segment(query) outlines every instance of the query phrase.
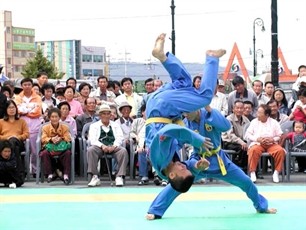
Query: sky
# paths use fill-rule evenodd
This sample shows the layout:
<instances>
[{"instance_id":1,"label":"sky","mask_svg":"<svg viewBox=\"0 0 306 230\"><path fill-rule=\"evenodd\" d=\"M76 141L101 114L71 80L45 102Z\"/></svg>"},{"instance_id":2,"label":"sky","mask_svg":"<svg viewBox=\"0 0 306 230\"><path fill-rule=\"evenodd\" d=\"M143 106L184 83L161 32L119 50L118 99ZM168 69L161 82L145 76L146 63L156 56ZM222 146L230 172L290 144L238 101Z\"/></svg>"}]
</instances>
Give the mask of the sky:
<instances>
[{"instance_id":1,"label":"sky","mask_svg":"<svg viewBox=\"0 0 306 230\"><path fill-rule=\"evenodd\" d=\"M18 27L35 28L36 41L81 39L83 46L96 46L105 47L111 62L128 60L140 62L157 61L150 55L156 38L163 31L170 38L172 26L170 0L79 0L75 1L61 0L0 0L0 10L12 11L13 26ZM184 62L193 62L204 63L205 50L223 48L227 50L227 54L221 58L220 65L226 66L235 41L236 42L247 69L253 70L253 57L250 53L253 49L253 23L256 18L263 18L266 31L262 32L260 26L255 26L256 48L263 50L263 58L258 57L258 72L265 70L270 67L271 57L271 0L175 0L175 12L176 56ZM289 68L295 74L299 65L306 64L306 0L278 0L278 42ZM171 40L167 39L165 49L171 52Z\"/></svg>"}]
</instances>

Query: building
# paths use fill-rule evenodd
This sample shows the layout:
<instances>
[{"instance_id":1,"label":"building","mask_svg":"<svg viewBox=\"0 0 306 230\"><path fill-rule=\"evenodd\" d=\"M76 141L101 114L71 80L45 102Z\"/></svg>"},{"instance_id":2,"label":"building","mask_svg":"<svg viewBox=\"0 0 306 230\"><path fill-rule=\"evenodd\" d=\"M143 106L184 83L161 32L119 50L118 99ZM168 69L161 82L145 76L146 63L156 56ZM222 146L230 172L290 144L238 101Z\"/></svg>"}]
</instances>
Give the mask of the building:
<instances>
[{"instance_id":1,"label":"building","mask_svg":"<svg viewBox=\"0 0 306 230\"><path fill-rule=\"evenodd\" d=\"M103 75L107 76L107 70L108 66L106 60L106 51L104 47L84 46L82 46L82 74L84 79L91 78L96 78L99 76Z\"/></svg>"},{"instance_id":2,"label":"building","mask_svg":"<svg viewBox=\"0 0 306 230\"><path fill-rule=\"evenodd\" d=\"M58 41L41 41L35 42L36 49L41 49L44 55L50 62L54 64L57 69L59 73L65 73L64 78L67 79L71 77L78 79L81 79L82 72L81 71L81 40L60 40Z\"/></svg>"},{"instance_id":3,"label":"building","mask_svg":"<svg viewBox=\"0 0 306 230\"><path fill-rule=\"evenodd\" d=\"M23 69L26 64L28 58L34 57L35 53L35 43L34 45L35 37L35 30L30 28L14 27L12 21L12 11L0 11L0 31L4 31L0 33L0 64L4 66L3 70L3 74L9 78L13 79L22 77L21 73Z\"/></svg>"}]
</instances>

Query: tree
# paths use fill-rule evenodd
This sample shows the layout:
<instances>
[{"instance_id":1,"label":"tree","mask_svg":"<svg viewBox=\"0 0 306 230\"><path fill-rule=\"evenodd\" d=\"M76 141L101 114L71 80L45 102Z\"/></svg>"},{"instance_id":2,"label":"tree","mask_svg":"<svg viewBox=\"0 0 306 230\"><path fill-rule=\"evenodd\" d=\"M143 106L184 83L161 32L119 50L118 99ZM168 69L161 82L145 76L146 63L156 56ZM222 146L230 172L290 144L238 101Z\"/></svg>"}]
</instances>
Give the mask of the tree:
<instances>
[{"instance_id":1,"label":"tree","mask_svg":"<svg viewBox=\"0 0 306 230\"><path fill-rule=\"evenodd\" d=\"M44 58L43 53L41 49L38 49L35 54L35 57L33 58L28 59L24 69L21 73L23 77L26 77L35 78L38 73L41 72L46 72L48 76L48 78L53 79L61 79L61 77L65 74L63 73L59 73L57 69L54 64L45 57Z\"/></svg>"}]
</instances>

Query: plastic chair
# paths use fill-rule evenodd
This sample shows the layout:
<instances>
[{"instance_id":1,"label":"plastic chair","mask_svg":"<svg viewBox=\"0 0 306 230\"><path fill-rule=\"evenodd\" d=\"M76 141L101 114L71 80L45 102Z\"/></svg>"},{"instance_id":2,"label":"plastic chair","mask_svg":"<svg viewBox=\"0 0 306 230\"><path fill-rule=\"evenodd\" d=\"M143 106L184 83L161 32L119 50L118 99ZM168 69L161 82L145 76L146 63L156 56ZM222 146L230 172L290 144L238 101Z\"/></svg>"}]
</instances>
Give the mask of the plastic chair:
<instances>
[{"instance_id":1,"label":"plastic chair","mask_svg":"<svg viewBox=\"0 0 306 230\"><path fill-rule=\"evenodd\" d=\"M37 156L37 160L36 179L36 184L39 184L39 177L41 181L43 184L44 180L44 176L43 169L41 161L40 152L42 147L41 144L42 128L46 125L50 124L50 122L46 122L48 123L45 123L40 127L38 135L36 142ZM72 134L71 129L68 125L68 124L64 122L59 122L62 124L64 124L68 126L71 138L71 171L70 176L71 184L74 184L75 178L75 169L74 165L75 157L75 141ZM58 158L58 156L54 156L54 158ZM41 175L41 179L40 177Z\"/></svg>"}]
</instances>

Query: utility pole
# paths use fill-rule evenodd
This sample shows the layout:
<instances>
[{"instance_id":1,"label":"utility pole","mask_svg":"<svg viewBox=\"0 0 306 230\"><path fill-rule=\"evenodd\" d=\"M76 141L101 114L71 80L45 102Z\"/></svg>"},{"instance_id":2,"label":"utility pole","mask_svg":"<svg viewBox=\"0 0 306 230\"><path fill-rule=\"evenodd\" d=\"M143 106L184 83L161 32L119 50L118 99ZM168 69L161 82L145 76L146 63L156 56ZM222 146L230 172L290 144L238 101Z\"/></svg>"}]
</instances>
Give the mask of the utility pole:
<instances>
[{"instance_id":1,"label":"utility pole","mask_svg":"<svg viewBox=\"0 0 306 230\"><path fill-rule=\"evenodd\" d=\"M171 37L172 45L172 54L175 55L175 26L174 21L175 9L174 0L171 0L171 4L170 9L171 7L172 23L172 33Z\"/></svg>"},{"instance_id":2,"label":"utility pole","mask_svg":"<svg viewBox=\"0 0 306 230\"><path fill-rule=\"evenodd\" d=\"M272 0L271 7L271 17L272 21L271 30L272 48L271 53L271 74L272 82L274 86L279 86L279 75L278 68L279 64L278 59L278 24L277 5L277 0Z\"/></svg>"}]
</instances>

